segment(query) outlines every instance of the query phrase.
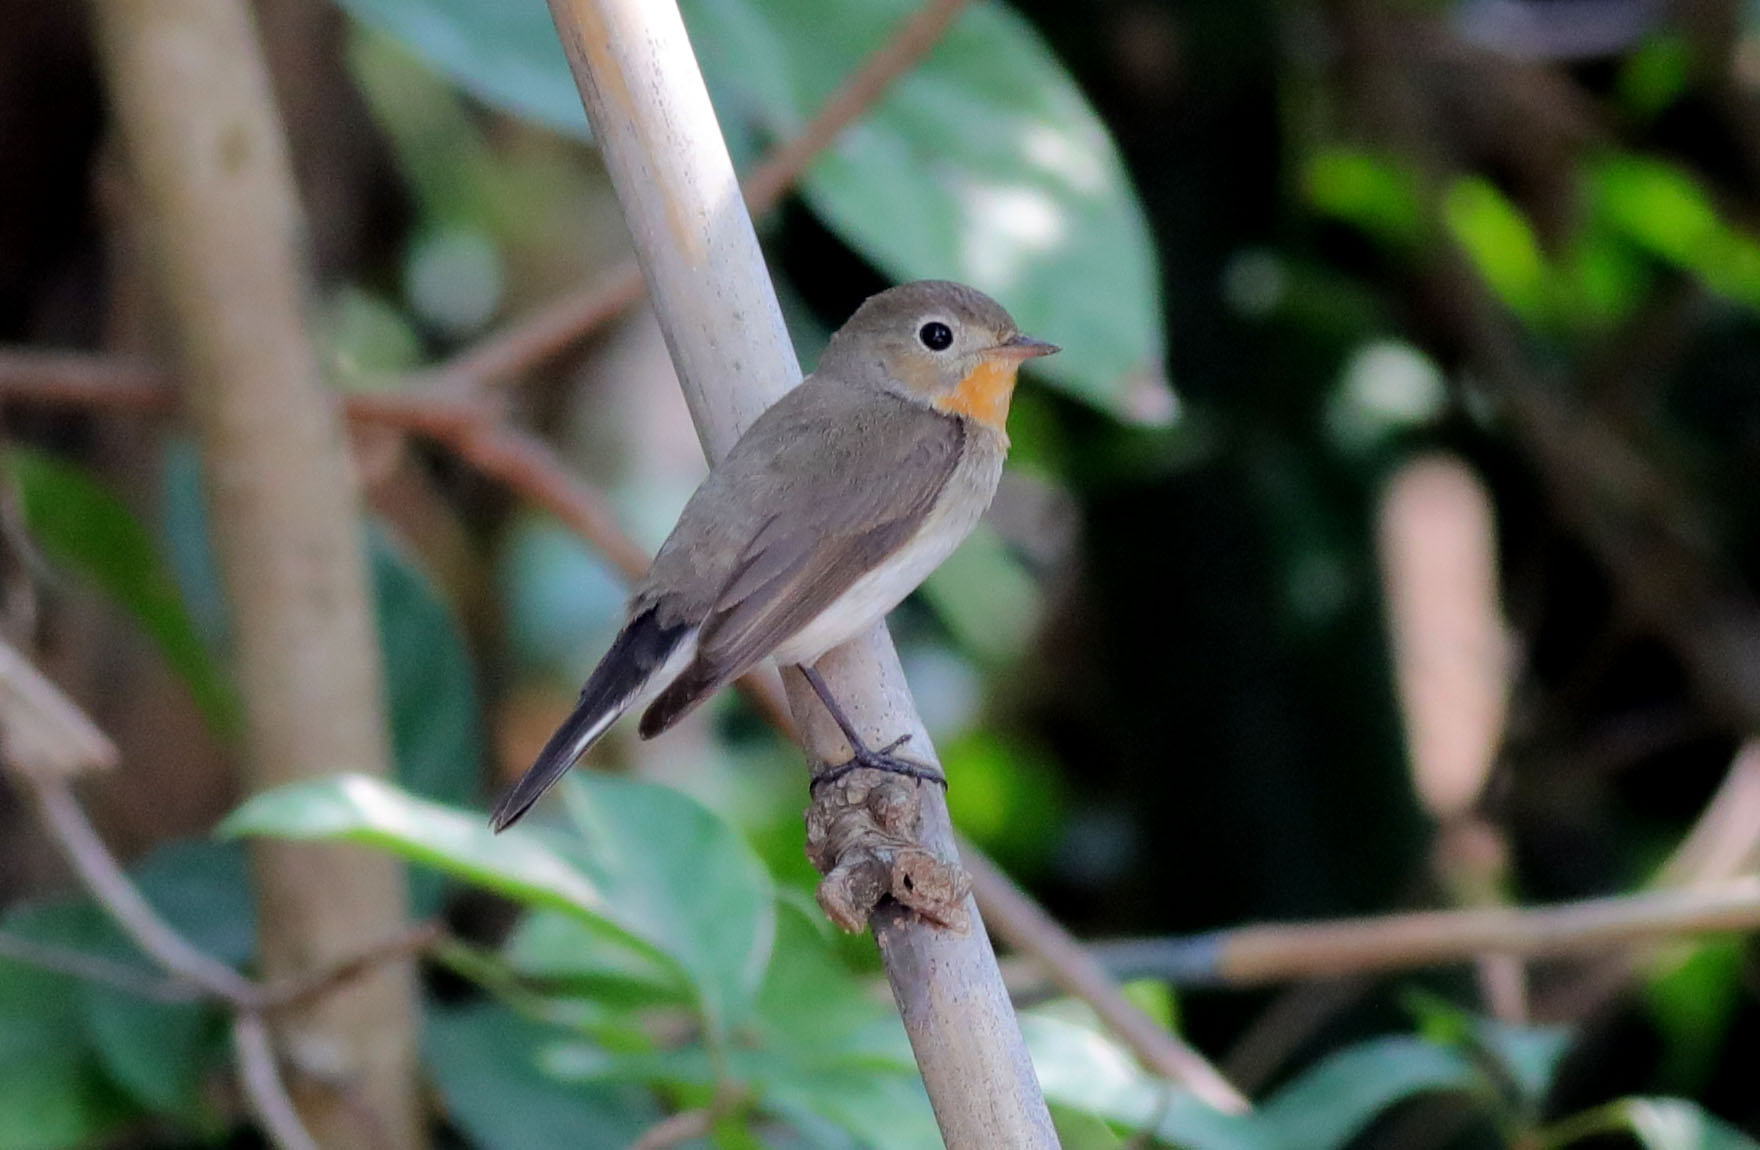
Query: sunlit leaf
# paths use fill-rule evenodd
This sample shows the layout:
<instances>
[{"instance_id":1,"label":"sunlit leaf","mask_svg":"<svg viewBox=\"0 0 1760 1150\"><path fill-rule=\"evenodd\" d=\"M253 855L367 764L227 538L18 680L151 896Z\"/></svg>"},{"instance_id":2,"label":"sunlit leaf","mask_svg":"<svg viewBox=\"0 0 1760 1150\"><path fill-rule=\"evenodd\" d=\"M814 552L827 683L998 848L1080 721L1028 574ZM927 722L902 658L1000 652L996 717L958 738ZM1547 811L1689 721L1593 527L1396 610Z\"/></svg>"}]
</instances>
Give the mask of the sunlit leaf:
<instances>
[{"instance_id":1,"label":"sunlit leaf","mask_svg":"<svg viewBox=\"0 0 1760 1150\"><path fill-rule=\"evenodd\" d=\"M1529 319L1540 318L1547 304L1547 269L1537 236L1521 211L1489 181L1473 178L1459 181L1445 194L1444 217L1452 233L1494 292L1513 310Z\"/></svg>"},{"instance_id":2,"label":"sunlit leaf","mask_svg":"<svg viewBox=\"0 0 1760 1150\"><path fill-rule=\"evenodd\" d=\"M551 827L525 825L496 836L483 815L424 801L379 780L353 774L293 785L250 800L224 822L223 833L353 841L380 847L531 905L560 911L672 964L690 980L712 1033L739 1022L751 1008L770 951L775 911L768 875L733 829L699 804L668 788L598 775L578 774L563 784L581 838Z\"/></svg>"},{"instance_id":3,"label":"sunlit leaf","mask_svg":"<svg viewBox=\"0 0 1760 1150\"><path fill-rule=\"evenodd\" d=\"M953 278L970 283L1002 299L1025 329L1062 344L1065 352L1035 369L1083 397L1116 411L1155 415L1167 409L1158 275L1143 214L1104 126L1059 63L1028 24L996 0L972 3L920 67L900 79L868 115L834 142L805 175L801 189L809 204L834 230L894 279ZM731 133L787 138L799 130L846 78L918 8L914 0L685 0L684 15L705 75ZM473 0L340 0L360 20L391 34L474 93L516 113L568 131L584 132L579 101L545 5L533 0L496 4Z\"/></svg>"},{"instance_id":4,"label":"sunlit leaf","mask_svg":"<svg viewBox=\"0 0 1760 1150\"><path fill-rule=\"evenodd\" d=\"M1407 247L1417 242L1422 232L1422 214L1415 177L1407 168L1387 158L1355 149L1334 147L1317 150L1308 160L1303 173L1303 187L1310 204L1318 211L1354 225L1393 247Z\"/></svg>"},{"instance_id":5,"label":"sunlit leaf","mask_svg":"<svg viewBox=\"0 0 1760 1150\"><path fill-rule=\"evenodd\" d=\"M201 639L171 575L145 528L123 502L79 468L33 451L12 447L5 454L6 467L19 488L28 529L48 558L88 580L130 614L155 643L168 664L183 681L213 728L225 736L237 729L238 701Z\"/></svg>"},{"instance_id":6,"label":"sunlit leaf","mask_svg":"<svg viewBox=\"0 0 1760 1150\"><path fill-rule=\"evenodd\" d=\"M1739 1130L1707 1114L1692 1102L1673 1098L1637 1098L1625 1100L1618 1105L1632 1133L1647 1150L1756 1150L1760 1145Z\"/></svg>"},{"instance_id":7,"label":"sunlit leaf","mask_svg":"<svg viewBox=\"0 0 1760 1150\"><path fill-rule=\"evenodd\" d=\"M563 784L566 811L578 834L563 841L569 856L594 873L628 929L667 952L694 979L712 1030L744 1020L758 994L771 953L776 921L775 899L770 877L754 853L731 825L696 801L671 788L590 772L577 772Z\"/></svg>"}]
</instances>

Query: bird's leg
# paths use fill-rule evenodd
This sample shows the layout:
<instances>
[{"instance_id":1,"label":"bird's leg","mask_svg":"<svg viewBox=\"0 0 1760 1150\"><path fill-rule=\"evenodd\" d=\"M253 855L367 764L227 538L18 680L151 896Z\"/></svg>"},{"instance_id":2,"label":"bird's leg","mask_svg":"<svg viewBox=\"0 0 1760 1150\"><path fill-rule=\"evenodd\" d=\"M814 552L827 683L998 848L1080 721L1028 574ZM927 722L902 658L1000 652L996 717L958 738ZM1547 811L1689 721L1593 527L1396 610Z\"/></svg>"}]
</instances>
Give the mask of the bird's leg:
<instances>
[{"instance_id":1,"label":"bird's leg","mask_svg":"<svg viewBox=\"0 0 1760 1150\"><path fill-rule=\"evenodd\" d=\"M859 768L873 769L940 784L945 789L947 785L946 777L939 771L894 754L897 749L911 739L909 732L878 749L869 748L830 691L822 677L812 665L800 664L800 670L851 746L853 754L848 761L815 774L811 786L815 792L820 785L836 781Z\"/></svg>"}]
</instances>

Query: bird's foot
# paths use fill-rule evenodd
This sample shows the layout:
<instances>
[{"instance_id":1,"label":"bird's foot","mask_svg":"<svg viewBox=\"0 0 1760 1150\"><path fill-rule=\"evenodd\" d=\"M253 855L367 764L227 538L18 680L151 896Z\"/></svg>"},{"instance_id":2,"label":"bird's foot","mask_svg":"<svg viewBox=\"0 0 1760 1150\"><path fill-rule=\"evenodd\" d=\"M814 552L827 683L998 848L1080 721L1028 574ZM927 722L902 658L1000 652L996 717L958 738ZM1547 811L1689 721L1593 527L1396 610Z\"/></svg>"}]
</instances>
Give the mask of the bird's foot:
<instances>
[{"instance_id":1,"label":"bird's foot","mask_svg":"<svg viewBox=\"0 0 1760 1150\"><path fill-rule=\"evenodd\" d=\"M911 739L911 735L907 733L878 749L869 748L858 740L853 743L853 754L849 760L816 773L811 782L810 790L815 796L821 786L836 782L858 769L870 769L899 775L921 781L934 782L946 790L948 781L941 771L892 753Z\"/></svg>"}]
</instances>

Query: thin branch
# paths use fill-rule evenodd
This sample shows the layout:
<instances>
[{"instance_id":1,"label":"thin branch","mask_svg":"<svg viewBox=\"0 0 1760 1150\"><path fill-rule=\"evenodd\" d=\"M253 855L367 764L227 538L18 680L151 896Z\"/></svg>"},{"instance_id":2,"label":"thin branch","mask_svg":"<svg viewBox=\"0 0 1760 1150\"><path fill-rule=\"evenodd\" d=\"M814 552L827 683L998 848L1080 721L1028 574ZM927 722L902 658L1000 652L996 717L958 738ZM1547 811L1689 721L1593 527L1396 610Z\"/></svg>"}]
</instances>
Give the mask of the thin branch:
<instances>
[{"instance_id":1,"label":"thin branch","mask_svg":"<svg viewBox=\"0 0 1760 1150\"><path fill-rule=\"evenodd\" d=\"M233 1028L234 1052L245 1092L271 1141L282 1150L319 1150L318 1144L311 1136L301 1121L297 1110L285 1087L267 1026L259 1014L246 1011L236 1015Z\"/></svg>"},{"instance_id":2,"label":"thin branch","mask_svg":"<svg viewBox=\"0 0 1760 1150\"><path fill-rule=\"evenodd\" d=\"M0 930L0 959L106 986L143 999L168 1003L185 1003L203 1000L209 994L203 988L188 980L159 978L133 966L74 949L52 946Z\"/></svg>"},{"instance_id":3,"label":"thin branch","mask_svg":"<svg viewBox=\"0 0 1760 1150\"><path fill-rule=\"evenodd\" d=\"M1253 926L1192 937L1094 944L1095 954L1114 973L1159 977L1188 986L1244 985L1465 962L1487 952L1534 956L1566 954L1685 936L1760 930L1760 879L1748 878L1695 889L1643 893L1530 908L1425 912L1302 924Z\"/></svg>"},{"instance_id":4,"label":"thin branch","mask_svg":"<svg viewBox=\"0 0 1760 1150\"><path fill-rule=\"evenodd\" d=\"M961 860L973 878L974 890L982 889L981 910L991 929L1012 948L1041 962L1056 985L1090 1005L1105 1024L1151 1070L1184 1087L1217 1110L1227 1113L1243 1113L1252 1107L1246 1098L1197 1052L1124 997L1118 985L1099 960L1011 881L1005 873L969 842L960 841Z\"/></svg>"},{"instance_id":5,"label":"thin branch","mask_svg":"<svg viewBox=\"0 0 1760 1150\"><path fill-rule=\"evenodd\" d=\"M760 216L772 210L824 148L880 99L895 80L911 69L936 43L969 0L930 0L873 53L793 139L777 147L751 171L743 190L749 212ZM639 266L631 258L620 263L592 283L573 291L469 347L452 358L419 374L425 378L493 384L511 380L563 353L643 298L645 287Z\"/></svg>"},{"instance_id":6,"label":"thin branch","mask_svg":"<svg viewBox=\"0 0 1760 1150\"><path fill-rule=\"evenodd\" d=\"M630 1150L662 1150L696 1139L704 1138L710 1134L717 1116L713 1110L705 1107L686 1110L670 1115L651 1126L630 1146Z\"/></svg>"},{"instance_id":7,"label":"thin branch","mask_svg":"<svg viewBox=\"0 0 1760 1150\"><path fill-rule=\"evenodd\" d=\"M645 286L639 266L631 258L618 263L600 279L572 291L473 344L451 358L418 374L429 380L470 381L486 386L510 381L564 353L644 298Z\"/></svg>"},{"instance_id":8,"label":"thin branch","mask_svg":"<svg viewBox=\"0 0 1760 1150\"><path fill-rule=\"evenodd\" d=\"M157 415L172 408L174 401L169 374L156 365L114 356L77 352L44 351L30 348L0 348L0 393L50 403L122 409Z\"/></svg>"},{"instance_id":9,"label":"thin branch","mask_svg":"<svg viewBox=\"0 0 1760 1150\"><path fill-rule=\"evenodd\" d=\"M743 193L750 213L760 217L775 207L821 152L831 145L840 134L875 105L895 81L914 68L942 37L964 9L969 0L928 0L844 82L800 133L771 152L743 180Z\"/></svg>"},{"instance_id":10,"label":"thin branch","mask_svg":"<svg viewBox=\"0 0 1760 1150\"><path fill-rule=\"evenodd\" d=\"M58 780L33 779L32 784L41 819L88 890L123 931L147 954L170 972L229 1002L253 1004L257 990L249 980L191 945L155 912L106 848L66 784Z\"/></svg>"},{"instance_id":11,"label":"thin branch","mask_svg":"<svg viewBox=\"0 0 1760 1150\"><path fill-rule=\"evenodd\" d=\"M287 983L258 988L256 1008L265 1012L305 1004L330 993L383 964L427 953L446 938L446 930L440 922L418 923L402 934L370 947L352 957L307 977L293 979Z\"/></svg>"}]
</instances>

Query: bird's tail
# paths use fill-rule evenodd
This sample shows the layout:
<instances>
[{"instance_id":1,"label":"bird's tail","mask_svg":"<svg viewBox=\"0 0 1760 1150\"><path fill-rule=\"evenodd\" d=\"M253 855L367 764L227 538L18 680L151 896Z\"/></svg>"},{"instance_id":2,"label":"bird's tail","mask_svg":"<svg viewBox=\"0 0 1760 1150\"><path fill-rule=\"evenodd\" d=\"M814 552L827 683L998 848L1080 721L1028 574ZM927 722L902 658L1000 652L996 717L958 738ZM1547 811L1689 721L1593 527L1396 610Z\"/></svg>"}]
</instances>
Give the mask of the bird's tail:
<instances>
[{"instance_id":1,"label":"bird's tail","mask_svg":"<svg viewBox=\"0 0 1760 1150\"><path fill-rule=\"evenodd\" d=\"M628 709L665 686L665 681L683 664L693 629L683 623L667 627L658 622L653 607L635 617L625 626L585 684L574 710L545 745L531 768L500 801L490 818L493 831L500 832L517 821L610 727Z\"/></svg>"}]
</instances>

